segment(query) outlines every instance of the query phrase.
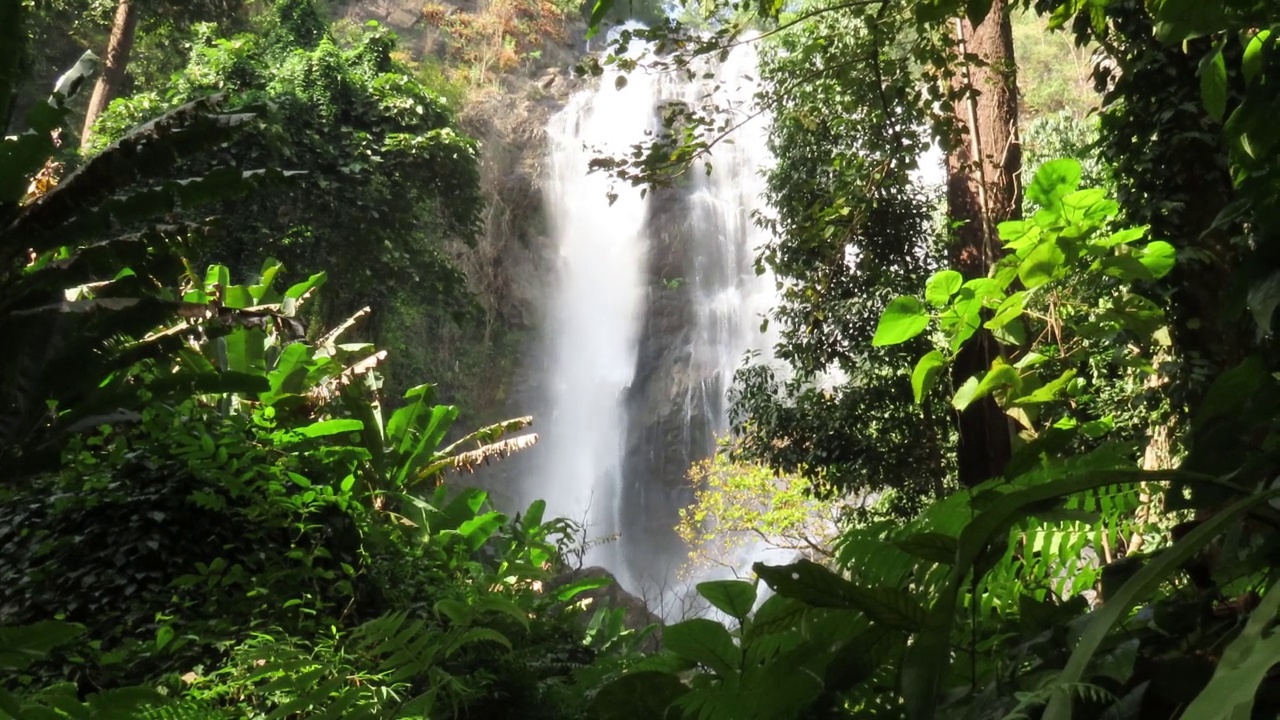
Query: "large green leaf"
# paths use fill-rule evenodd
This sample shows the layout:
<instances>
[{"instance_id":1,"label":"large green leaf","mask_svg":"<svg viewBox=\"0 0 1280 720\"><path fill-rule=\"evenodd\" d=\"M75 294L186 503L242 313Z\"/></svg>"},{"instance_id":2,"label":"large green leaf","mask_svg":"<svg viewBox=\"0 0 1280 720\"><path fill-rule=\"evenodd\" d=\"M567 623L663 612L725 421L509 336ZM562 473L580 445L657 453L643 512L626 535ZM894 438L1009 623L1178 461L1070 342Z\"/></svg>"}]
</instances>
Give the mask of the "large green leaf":
<instances>
[{"instance_id":1,"label":"large green leaf","mask_svg":"<svg viewBox=\"0 0 1280 720\"><path fill-rule=\"evenodd\" d=\"M914 400L918 405L931 389L939 374L945 365L945 358L939 350L932 350L919 360L912 374L911 381Z\"/></svg>"},{"instance_id":2,"label":"large green leaf","mask_svg":"<svg viewBox=\"0 0 1280 720\"><path fill-rule=\"evenodd\" d=\"M721 580L700 583L696 586L697 592L715 607L741 622L750 612L756 600L756 587L754 583L738 580Z\"/></svg>"},{"instance_id":3,"label":"large green leaf","mask_svg":"<svg viewBox=\"0 0 1280 720\"><path fill-rule=\"evenodd\" d=\"M1162 41L1168 43L1179 43L1186 40L1220 31L1226 27L1226 3L1197 0L1150 0L1149 7L1155 22L1156 35Z\"/></svg>"},{"instance_id":4,"label":"large green leaf","mask_svg":"<svg viewBox=\"0 0 1280 720\"><path fill-rule=\"evenodd\" d=\"M1225 115L1228 95L1228 83L1226 66L1221 45L1217 45L1213 50L1202 58L1199 66L1201 95L1202 103L1210 117L1221 123Z\"/></svg>"},{"instance_id":5,"label":"large green leaf","mask_svg":"<svg viewBox=\"0 0 1280 720\"><path fill-rule=\"evenodd\" d=\"M1111 597L1091 618L1058 679L1061 684L1080 683L1094 656L1112 629L1126 617L1135 603L1181 572L1182 566L1255 507L1280 496L1280 488L1273 488L1241 499L1201 522L1198 526L1169 548L1150 560ZM1052 697L1045 711L1044 720L1071 720L1072 697L1063 692Z\"/></svg>"},{"instance_id":6,"label":"large green leaf","mask_svg":"<svg viewBox=\"0 0 1280 720\"><path fill-rule=\"evenodd\" d=\"M754 572L780 595L802 601L814 607L857 610L863 613L872 621L894 629L910 632L919 631L926 613L909 591L895 588L867 588L859 586L816 563L803 559L795 563L783 566L768 566L758 562L753 565Z\"/></svg>"},{"instance_id":7,"label":"large green leaf","mask_svg":"<svg viewBox=\"0 0 1280 720\"><path fill-rule=\"evenodd\" d=\"M956 538L936 532L921 532L893 541L893 545L912 556L937 563L950 565L955 562L958 546Z\"/></svg>"},{"instance_id":8,"label":"large green leaf","mask_svg":"<svg viewBox=\"0 0 1280 720\"><path fill-rule=\"evenodd\" d=\"M964 281L962 274L954 270L949 269L940 271L929 278L925 288L925 297L928 302L936 307L943 307L948 304L950 298L958 292L962 286Z\"/></svg>"},{"instance_id":9,"label":"large green leaf","mask_svg":"<svg viewBox=\"0 0 1280 720\"><path fill-rule=\"evenodd\" d=\"M1002 495L965 526L960 536L957 555L946 585L939 593L927 615L923 628L906 654L901 673L904 698L910 720L934 720L937 716L942 681L949 665L953 625L960 596L971 573L992 542L1006 533L1013 523L1026 517L1028 507L1042 507L1046 502L1060 500L1074 494L1112 485L1197 480L1202 477L1173 471L1147 472L1136 470L1082 471L1077 469L1075 474Z\"/></svg>"},{"instance_id":10,"label":"large green leaf","mask_svg":"<svg viewBox=\"0 0 1280 720\"><path fill-rule=\"evenodd\" d=\"M66 645L84 634L86 628L82 625L61 621L49 620L21 626L0 626L0 668L15 670L25 670L32 662L44 658L51 649Z\"/></svg>"},{"instance_id":11,"label":"large green leaf","mask_svg":"<svg viewBox=\"0 0 1280 720\"><path fill-rule=\"evenodd\" d=\"M662 633L663 645L672 652L703 665L722 677L729 677L737 673L741 663L741 652L725 627L714 621L702 617L667 626Z\"/></svg>"},{"instance_id":12,"label":"large green leaf","mask_svg":"<svg viewBox=\"0 0 1280 720\"><path fill-rule=\"evenodd\" d=\"M1156 279L1164 277L1174 266L1176 262L1176 250L1170 243L1163 241L1152 241L1143 248L1139 261L1147 268Z\"/></svg>"},{"instance_id":13,"label":"large green leaf","mask_svg":"<svg viewBox=\"0 0 1280 720\"><path fill-rule=\"evenodd\" d=\"M561 601L567 602L581 593L607 586L613 584L613 580L608 577L589 577L577 580L562 587L556 589L556 598Z\"/></svg>"},{"instance_id":14,"label":"large green leaf","mask_svg":"<svg viewBox=\"0 0 1280 720\"><path fill-rule=\"evenodd\" d=\"M1247 85L1252 85L1263 69L1268 51L1274 50L1274 44L1270 42L1272 34L1270 29L1261 29L1247 43L1241 62L1242 73Z\"/></svg>"},{"instance_id":15,"label":"large green leaf","mask_svg":"<svg viewBox=\"0 0 1280 720\"><path fill-rule=\"evenodd\" d=\"M1039 206L1054 210L1059 209L1062 198L1076 190L1080 181L1082 170L1080 163L1073 159L1057 159L1045 163L1040 167L1026 191L1027 197Z\"/></svg>"},{"instance_id":16,"label":"large green leaf","mask_svg":"<svg viewBox=\"0 0 1280 720\"><path fill-rule=\"evenodd\" d=\"M902 343L920 334L928 325L930 317L919 299L907 296L900 296L890 302L880 319L872 341L872 346L884 346Z\"/></svg>"},{"instance_id":17,"label":"large green leaf","mask_svg":"<svg viewBox=\"0 0 1280 720\"><path fill-rule=\"evenodd\" d=\"M316 422L293 430L304 438L314 438L361 431L365 425L361 420L348 418L335 418Z\"/></svg>"},{"instance_id":18,"label":"large green leaf","mask_svg":"<svg viewBox=\"0 0 1280 720\"><path fill-rule=\"evenodd\" d=\"M1182 714L1182 720L1238 720L1252 717L1254 700L1259 687L1264 682L1270 671L1280 660L1280 632L1276 632L1272 625L1280 608L1280 582L1271 587L1260 604L1252 613L1246 626L1239 636L1224 650L1210 682Z\"/></svg>"},{"instance_id":19,"label":"large green leaf","mask_svg":"<svg viewBox=\"0 0 1280 720\"><path fill-rule=\"evenodd\" d=\"M981 379L974 382L975 378L971 378L958 389L951 403L957 410L962 411L974 402L1004 387L1017 387L1021 381L1017 369L998 358Z\"/></svg>"},{"instance_id":20,"label":"large green leaf","mask_svg":"<svg viewBox=\"0 0 1280 720\"><path fill-rule=\"evenodd\" d=\"M1046 239L1037 244L1022 260L1018 268L1018 276L1026 288L1031 289L1051 281L1064 269L1066 257L1065 253L1056 239Z\"/></svg>"},{"instance_id":21,"label":"large green leaf","mask_svg":"<svg viewBox=\"0 0 1280 720\"><path fill-rule=\"evenodd\" d=\"M678 699L690 691L675 675L656 671L643 671L629 674L607 684L598 691L589 706L590 717L600 720L674 720L681 716L680 710L671 706Z\"/></svg>"}]
</instances>

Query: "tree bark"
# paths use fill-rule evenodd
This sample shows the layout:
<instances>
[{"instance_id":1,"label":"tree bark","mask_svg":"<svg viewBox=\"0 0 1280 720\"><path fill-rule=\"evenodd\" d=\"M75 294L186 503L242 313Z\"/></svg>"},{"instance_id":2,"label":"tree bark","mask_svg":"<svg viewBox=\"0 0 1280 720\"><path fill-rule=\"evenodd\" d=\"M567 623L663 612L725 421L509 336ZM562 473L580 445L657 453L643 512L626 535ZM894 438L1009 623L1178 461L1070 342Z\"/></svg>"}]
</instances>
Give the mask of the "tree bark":
<instances>
[{"instance_id":1,"label":"tree bark","mask_svg":"<svg viewBox=\"0 0 1280 720\"><path fill-rule=\"evenodd\" d=\"M90 142L93 125L108 105L119 93L124 81L130 54L133 46L139 17L137 5L134 0L120 0L116 10L102 70L95 85L86 113L81 139L81 148L86 147Z\"/></svg>"},{"instance_id":2,"label":"tree bark","mask_svg":"<svg viewBox=\"0 0 1280 720\"><path fill-rule=\"evenodd\" d=\"M7 134L11 120L12 108L17 92L21 75L22 54L27 42L24 33L26 9L21 0L0 0L0 134Z\"/></svg>"},{"instance_id":3,"label":"tree bark","mask_svg":"<svg viewBox=\"0 0 1280 720\"><path fill-rule=\"evenodd\" d=\"M956 122L962 134L947 156L949 218L958 225L951 259L954 267L968 279L986 276L1001 251L995 227L1001 222L1020 216L1022 197L1020 181L1021 153L1017 132L1018 98L1011 23L1007 14L1007 0L994 0L986 17L976 26L964 19L956 20L959 75L953 80L953 88L969 94L955 102ZM969 406L958 418L959 445L957 453L959 481L968 488L1003 472L1011 452L1009 420L989 396ZM959 352L953 371L957 385L973 375L986 371L1001 349L988 331L980 330ZM976 56L976 62L968 62L965 56Z\"/></svg>"}]
</instances>

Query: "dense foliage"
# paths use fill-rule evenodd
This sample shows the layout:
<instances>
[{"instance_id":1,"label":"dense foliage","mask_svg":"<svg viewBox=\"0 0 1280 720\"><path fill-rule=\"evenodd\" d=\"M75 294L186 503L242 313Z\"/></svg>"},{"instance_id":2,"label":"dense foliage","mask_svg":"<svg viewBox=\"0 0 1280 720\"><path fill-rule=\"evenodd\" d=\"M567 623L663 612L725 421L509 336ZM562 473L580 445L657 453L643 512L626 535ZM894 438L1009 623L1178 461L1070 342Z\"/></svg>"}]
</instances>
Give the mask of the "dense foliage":
<instances>
[{"instance_id":1,"label":"dense foliage","mask_svg":"<svg viewBox=\"0 0 1280 720\"><path fill-rule=\"evenodd\" d=\"M678 531L702 558L734 566L745 537L798 551L785 565L754 564L754 579L715 580L696 585L706 616L643 629L624 609L594 606L608 578L572 571L581 527L546 516L540 500L514 515L461 485L456 473L517 453L536 441L523 417L459 433L431 385L399 380L387 393L381 373L388 353L354 337L371 318L392 323L407 297L445 313L469 305L461 275L442 258L444 238L466 238L480 211L474 142L460 136L441 97L393 58L393 39L379 27L339 36L305 0L262 5L250 33L195 27L189 61L170 85L119 100L99 123L98 142L86 158L59 146L93 66L76 65L46 101L13 93L27 75L18 45L0 42L0 102L23 107L25 129L0 141L0 718L1038 718L1043 720L1241 720L1280 717L1280 358L1273 337L1280 298L1280 10L1270 0L1039 1L1029 10L1106 56L1095 68L1100 112L1042 114L1023 128L1018 216L993 226L981 273L965 263L962 227L939 218L933 196L913 179L920 152L936 142L951 159L980 122L958 123L975 92L961 81L985 61L956 49L952 28L1003 22L1004 4L939 1L709 5L615 41L654 41L663 68L687 73L755 25L762 46L760 112L770 113L770 213L758 263L781 279L779 354L792 374L748 367L737 386L735 432L724 452L691 470L695 498ZM731 130L733 122L669 107L667 133L595 165L636 182L670 182ZM1009 453L997 477L959 482L965 413L1006 431ZM0 0L0 30L29 40L45 26L21 24L49 7ZM498 43L520 43L542 31L516 15L498 24ZM635 64L617 45L596 62ZM591 11L596 24L616 11L600 0ZM952 185L972 168L947 167Z\"/></svg>"},{"instance_id":2,"label":"dense foliage","mask_svg":"<svg viewBox=\"0 0 1280 720\"><path fill-rule=\"evenodd\" d=\"M264 256L278 257L287 267L326 271L332 290L313 308L316 318L335 324L365 305L373 310L365 330L368 338L383 342L400 319L396 309L403 304L435 308L439 318L473 311L463 278L443 252L446 239L472 240L481 210L475 142L456 129L453 111L439 93L423 84L393 58L396 38L378 26L362 28L341 42L330 33L318 7L307 0L282 0L260 19L252 32L220 38L213 26L204 26L194 39L188 63L165 88L138 93L114 103L98 123L100 143L108 142L131 126L174 105L217 92L232 103L263 108L258 120L243 133L233 150L173 168L177 175L201 173L213 162L230 162L304 172L275 194L243 196L221 203L218 231L195 249L192 259L223 262L239 274L256 270ZM413 383L397 374L394 384L399 391Z\"/></svg>"}]
</instances>

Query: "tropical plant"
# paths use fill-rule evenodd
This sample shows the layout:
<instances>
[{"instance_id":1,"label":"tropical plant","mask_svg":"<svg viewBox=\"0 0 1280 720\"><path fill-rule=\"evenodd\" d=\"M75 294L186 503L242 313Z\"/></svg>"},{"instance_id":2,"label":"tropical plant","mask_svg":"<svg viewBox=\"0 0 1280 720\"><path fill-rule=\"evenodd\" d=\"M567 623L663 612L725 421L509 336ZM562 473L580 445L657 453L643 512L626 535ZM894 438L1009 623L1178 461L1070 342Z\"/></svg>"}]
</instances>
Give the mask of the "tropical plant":
<instances>
[{"instance_id":1,"label":"tropical plant","mask_svg":"<svg viewBox=\"0 0 1280 720\"><path fill-rule=\"evenodd\" d=\"M93 160L62 179L52 157L58 145L57 132L67 112L61 89L29 114L30 130L4 139L0 181L0 245L4 252L0 292L0 328L25 342L1 352L3 417L0 421L0 455L7 463L39 466L55 460L60 436L127 413L142 383L138 374L152 359L181 344L199 321L213 335L246 319L244 313L223 310L211 304L187 302L164 289L182 271L177 250L202 227L196 223L176 223L159 218L178 209L189 209L247 191L259 177L282 174L274 170L244 170L229 165L215 166L202 174L179 180L164 177L174 159L219 146L253 116L250 112L223 110L218 98L197 100L130 131ZM151 392L160 394L201 383L236 382L234 377L180 375L151 381ZM172 320L181 320L179 332L148 334ZM69 74L59 84L65 90L83 85L83 78Z\"/></svg>"},{"instance_id":2,"label":"tropical plant","mask_svg":"<svg viewBox=\"0 0 1280 720\"><path fill-rule=\"evenodd\" d=\"M473 241L481 209L475 141L458 131L453 111L439 93L421 83L396 57L396 37L375 23L336 39L313 0L278 1L259 18L255 31L222 38L211 25L198 30L186 66L166 88L137 93L113 103L98 122L100 142L108 142L135 123L175 105L214 93L265 107L259 121L245 128L233 151L191 158L175 167L176 173L197 173L232 158L242 164L286 167L307 173L290 180L288 200L276 195L241 196L220 204L220 232L191 250L194 262L226 265L237 275L256 271L265 255L277 258L287 267L326 271L331 288L308 312L327 326L336 326L364 306L373 309L361 332L383 345L382 326L395 324L398 302L439 308L440 315L465 315L475 309L463 277L444 254L445 240Z\"/></svg>"}]
</instances>

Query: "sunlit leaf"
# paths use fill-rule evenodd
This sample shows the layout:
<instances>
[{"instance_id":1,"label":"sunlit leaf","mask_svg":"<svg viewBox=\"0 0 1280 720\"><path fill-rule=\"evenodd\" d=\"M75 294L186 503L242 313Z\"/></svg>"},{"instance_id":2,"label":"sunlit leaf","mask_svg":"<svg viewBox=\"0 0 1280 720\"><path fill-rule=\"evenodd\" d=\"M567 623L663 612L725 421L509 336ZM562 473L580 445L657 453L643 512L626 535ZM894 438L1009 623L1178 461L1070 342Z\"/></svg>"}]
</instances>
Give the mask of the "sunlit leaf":
<instances>
[{"instance_id":1,"label":"sunlit leaf","mask_svg":"<svg viewBox=\"0 0 1280 720\"><path fill-rule=\"evenodd\" d=\"M925 292L925 297L928 302L936 307L942 307L946 305L954 294L959 291L963 283L963 276L955 270L943 270L930 277L926 283Z\"/></svg>"},{"instance_id":2,"label":"sunlit leaf","mask_svg":"<svg viewBox=\"0 0 1280 720\"><path fill-rule=\"evenodd\" d=\"M921 403L934 384L939 373L945 365L945 359L940 351L934 350L924 356L918 361L912 374L911 380L914 399L917 404Z\"/></svg>"},{"instance_id":3,"label":"sunlit leaf","mask_svg":"<svg viewBox=\"0 0 1280 720\"><path fill-rule=\"evenodd\" d=\"M922 303L916 297L900 296L891 301L880 318L872 343L873 346L884 346L902 343L920 334L928 325L930 317Z\"/></svg>"}]
</instances>

